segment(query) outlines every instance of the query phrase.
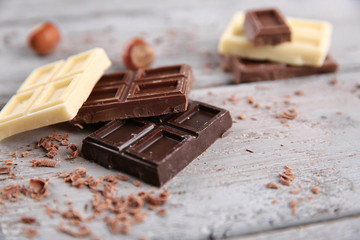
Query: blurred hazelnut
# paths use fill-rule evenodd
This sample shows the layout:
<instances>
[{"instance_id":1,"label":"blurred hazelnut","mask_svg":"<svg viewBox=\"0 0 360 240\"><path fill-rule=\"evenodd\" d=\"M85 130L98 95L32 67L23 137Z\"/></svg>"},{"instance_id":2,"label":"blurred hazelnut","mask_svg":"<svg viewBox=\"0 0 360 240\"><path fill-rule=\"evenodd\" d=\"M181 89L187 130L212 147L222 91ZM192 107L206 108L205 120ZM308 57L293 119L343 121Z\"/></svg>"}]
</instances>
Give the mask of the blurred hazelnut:
<instances>
[{"instance_id":1,"label":"blurred hazelnut","mask_svg":"<svg viewBox=\"0 0 360 240\"><path fill-rule=\"evenodd\" d=\"M52 23L48 22L44 22L36 26L31 32L28 39L28 43L29 45L37 54L42 55L46 55L54 51L60 40L60 33L57 27Z\"/></svg>"},{"instance_id":2,"label":"blurred hazelnut","mask_svg":"<svg viewBox=\"0 0 360 240\"><path fill-rule=\"evenodd\" d=\"M155 59L155 52L153 48L146 42L141 38L134 38L129 41L125 48L123 52L122 58L124 63L128 68L133 69L145 68L151 65Z\"/></svg>"}]
</instances>

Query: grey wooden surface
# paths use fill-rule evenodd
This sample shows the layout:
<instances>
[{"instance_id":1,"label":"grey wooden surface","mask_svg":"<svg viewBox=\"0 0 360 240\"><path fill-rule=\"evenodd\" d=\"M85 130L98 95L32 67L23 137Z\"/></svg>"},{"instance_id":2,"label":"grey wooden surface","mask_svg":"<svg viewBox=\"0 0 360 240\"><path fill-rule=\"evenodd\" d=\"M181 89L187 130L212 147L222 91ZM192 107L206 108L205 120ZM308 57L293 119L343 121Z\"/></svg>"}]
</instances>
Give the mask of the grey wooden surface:
<instances>
[{"instance_id":1,"label":"grey wooden surface","mask_svg":"<svg viewBox=\"0 0 360 240\"><path fill-rule=\"evenodd\" d=\"M245 11L250 8L270 6L268 1L153 1L11 1L0 0L0 107L6 103L32 69L52 61L95 47L104 47L113 62L110 72L124 70L121 60L121 52L126 41L135 36L142 36L156 48L157 58L154 66L158 66L186 62L193 67L196 80L190 97L229 109L235 121L228 136L220 139L165 186L172 195L166 207L168 214L163 219L152 212L145 223L135 225L130 236L120 236L125 239L136 239L145 235L152 239L219 239L223 238L264 239L360 239L360 158L360 89L355 88L360 81L360 1L277 1L273 3L287 16L326 20L334 24L331 53L340 65L339 73L280 81L231 85L232 75L222 72L216 50L219 37L235 11ZM17 221L24 214L38 216L41 231L37 239L63 239L68 236L56 231L60 218L51 219L46 215L42 204L57 199L62 209L66 209L66 200L71 199L74 203L75 208L82 209L84 204L90 201L92 195L88 190L72 188L56 177L59 171L69 171L78 166L84 166L92 176L98 177L117 172L105 169L84 159L66 160L66 151L60 154L60 163L55 169L45 168L31 168L30 159L43 157L43 152L39 149L31 152L29 158L19 159L15 172L18 178L0 181L0 187L14 183L27 183L30 177L51 177L50 196L39 203L29 199L6 205L9 211L0 215L0 239L25 239L21 231L25 226ZM0 160L10 159L9 152L25 150L28 143L34 144L38 139L56 131L60 133L70 132L70 141L81 145L81 139L91 132L71 128L66 124L58 124L10 137L0 143ZM37 57L26 45L26 37L35 23L50 19L59 25L63 38L58 49L54 54L44 57ZM281 186L278 191L265 188L266 183L278 180L277 174L283 171L284 165L292 167L297 177L292 187ZM311 196L311 189L315 185L321 187L321 192L312 199L299 202L297 215L292 215L289 205L290 199ZM111 233L100 218L90 224L98 235L107 239L116 239L120 237ZM299 117L284 125L274 116L294 107L299 111ZM129 183L119 183L120 195L154 188L143 183L139 189ZM261 108L255 108L247 103L247 96L252 96ZM289 194L291 190L301 184L303 188L298 195ZM239 99L236 105L227 100L233 93ZM302 89L304 96L296 96L294 92ZM335 86L328 83L335 78L339 81ZM245 116L245 120L235 119L239 113ZM276 199L279 203L271 204Z\"/></svg>"}]
</instances>

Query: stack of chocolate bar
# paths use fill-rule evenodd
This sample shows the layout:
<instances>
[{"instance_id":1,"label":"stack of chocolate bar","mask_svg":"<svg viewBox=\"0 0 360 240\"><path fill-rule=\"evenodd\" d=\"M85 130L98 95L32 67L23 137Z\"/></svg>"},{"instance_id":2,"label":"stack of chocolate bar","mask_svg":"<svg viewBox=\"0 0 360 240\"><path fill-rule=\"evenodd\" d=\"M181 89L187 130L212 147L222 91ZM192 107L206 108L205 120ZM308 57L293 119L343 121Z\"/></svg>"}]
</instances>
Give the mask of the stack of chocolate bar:
<instances>
[{"instance_id":1,"label":"stack of chocolate bar","mask_svg":"<svg viewBox=\"0 0 360 240\"><path fill-rule=\"evenodd\" d=\"M115 168L138 177L151 184L161 186L173 177L204 151L233 125L229 111L205 103L189 100L188 96L194 79L191 67L186 64L133 71L120 72L106 75L104 73L111 63L104 50L97 48L47 65L34 70L2 110L0 114L0 140L18 133L61 122L70 121L74 124L91 124L112 121L83 140L82 152L84 157L94 161L108 168Z\"/></svg>"},{"instance_id":2,"label":"stack of chocolate bar","mask_svg":"<svg viewBox=\"0 0 360 240\"><path fill-rule=\"evenodd\" d=\"M273 80L295 77L299 77L317 74L335 72L338 66L334 59L328 54L331 38L331 24L327 22L301 19L284 18L276 8L249 11L245 14L241 13L236 13L220 39L218 50L223 60L223 69L226 71L232 71L236 83Z\"/></svg>"}]
</instances>

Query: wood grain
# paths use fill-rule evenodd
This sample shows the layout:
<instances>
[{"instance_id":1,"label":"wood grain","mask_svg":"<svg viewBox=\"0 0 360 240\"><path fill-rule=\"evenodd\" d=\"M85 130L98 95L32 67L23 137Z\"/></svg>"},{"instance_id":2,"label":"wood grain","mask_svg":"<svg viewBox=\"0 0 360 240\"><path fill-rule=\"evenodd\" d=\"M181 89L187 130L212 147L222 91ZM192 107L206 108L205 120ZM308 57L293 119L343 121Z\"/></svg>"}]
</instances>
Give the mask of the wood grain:
<instances>
[{"instance_id":1,"label":"wood grain","mask_svg":"<svg viewBox=\"0 0 360 240\"><path fill-rule=\"evenodd\" d=\"M109 71L125 70L120 57L123 46L132 36L142 36L155 46L157 54L156 66L185 62L192 65L196 79L191 98L229 109L235 121L228 135L216 142L165 186L172 195L166 207L168 214L162 218L151 211L145 223L134 226L130 236L120 236L125 239L137 239L142 236L147 236L151 239L218 239L223 238L266 239L305 239L309 238L326 239L359 239L360 164L359 160L360 150L360 90L356 87L359 82L360 58L359 32L353 30L359 27L360 17L360 5L358 1L343 1L330 4L326 1L277 1L276 5L288 16L327 20L332 22L334 28L331 52L340 65L339 73L279 81L232 85L232 75L222 72L216 51L218 39L234 11L269 5L266 1L209 1L205 4L192 1L151 1L126 2L122 1L37 1L0 1L0 84L0 106L5 104L33 68L96 46L105 48L114 64ZM83 212L83 206L91 200L91 193L86 189L77 189L66 184L56 176L61 171L70 171L79 165L85 167L90 175L97 177L118 173L81 158L66 161L67 149L61 149L58 165L54 168L31 168L31 159L43 157L44 153L40 148L30 151L30 157L16 159L15 179L0 181L0 187L15 183L27 184L30 177L51 177L50 196L39 203L26 198L21 201L0 207L9 211L0 215L0 239L24 239L21 231L25 226L18 221L21 215L37 216L41 232L37 239L64 239L65 235L57 231L60 218L51 219L45 213L43 202L56 206L53 200L58 200L61 210L67 209L65 201L71 199L75 208ZM55 131L62 133L69 132L71 142L81 145L81 139L90 133L91 129L81 131L64 123L16 135L0 142L0 161L11 158L9 153L15 151L21 152L33 147L39 139ZM38 57L26 47L26 37L32 26L43 20L51 20L57 23L61 29L63 38L57 52L47 57ZM291 187L280 185L279 190L267 189L265 184L279 181L278 174L283 171L286 164L292 168L296 177ZM114 239L120 237L112 234L102 221L103 216L89 224L96 234L106 239ZM129 182L120 182L118 196L154 188L143 183L138 189ZM298 117L283 124L275 116L295 107L299 113ZM293 216L289 204L291 199L303 199L298 202L298 214ZM321 190L313 199L309 199L312 186L319 186ZM249 104L247 100L248 95L253 97L259 108ZM300 185L302 190L296 195L289 192ZM304 91L303 96L294 95L297 90ZM233 95L237 100L235 104L228 99ZM335 77L338 81L336 85L329 84ZM245 116L245 120L236 119L239 114Z\"/></svg>"}]
</instances>

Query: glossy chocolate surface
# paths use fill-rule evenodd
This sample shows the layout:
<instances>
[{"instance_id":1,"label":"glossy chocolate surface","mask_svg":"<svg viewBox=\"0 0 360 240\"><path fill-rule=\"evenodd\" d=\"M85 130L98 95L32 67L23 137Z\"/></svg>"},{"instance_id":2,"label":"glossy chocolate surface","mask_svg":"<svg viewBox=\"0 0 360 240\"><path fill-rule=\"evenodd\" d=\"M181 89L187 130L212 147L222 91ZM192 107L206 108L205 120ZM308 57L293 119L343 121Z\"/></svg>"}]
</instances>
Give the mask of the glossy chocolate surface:
<instances>
[{"instance_id":1,"label":"glossy chocolate surface","mask_svg":"<svg viewBox=\"0 0 360 240\"><path fill-rule=\"evenodd\" d=\"M118 119L122 119L155 116L171 113L181 112L187 109L188 102L187 98L193 82L193 75L191 67L185 64L148 69L141 69L137 71L131 71L114 73L105 75L100 79L87 100L83 105L76 116L71 122L74 123L93 123Z\"/></svg>"},{"instance_id":2,"label":"glossy chocolate surface","mask_svg":"<svg viewBox=\"0 0 360 240\"><path fill-rule=\"evenodd\" d=\"M248 11L245 16L244 29L246 35L249 40L252 44L256 46L271 45L276 45L287 41L291 41L291 32L289 27L288 27L284 18L280 12L276 9L272 8L270 9L264 9Z\"/></svg>"},{"instance_id":3,"label":"glossy chocolate surface","mask_svg":"<svg viewBox=\"0 0 360 240\"><path fill-rule=\"evenodd\" d=\"M173 177L204 151L230 128L232 124L230 113L226 110L200 102L190 100L188 110L184 112L143 119L137 119L115 120L90 135L83 140L82 152L86 159L93 160L106 168L114 168L137 177L152 185L161 186Z\"/></svg>"},{"instance_id":4,"label":"glossy chocolate surface","mask_svg":"<svg viewBox=\"0 0 360 240\"><path fill-rule=\"evenodd\" d=\"M236 83L262 81L283 79L287 78L300 77L318 74L336 72L338 68L338 64L330 55L326 57L324 64L320 67L306 66L295 66L287 65L282 63L278 63L266 61L260 61L248 60L235 57L227 55L222 55L223 61L223 69L226 71L232 71Z\"/></svg>"}]
</instances>

